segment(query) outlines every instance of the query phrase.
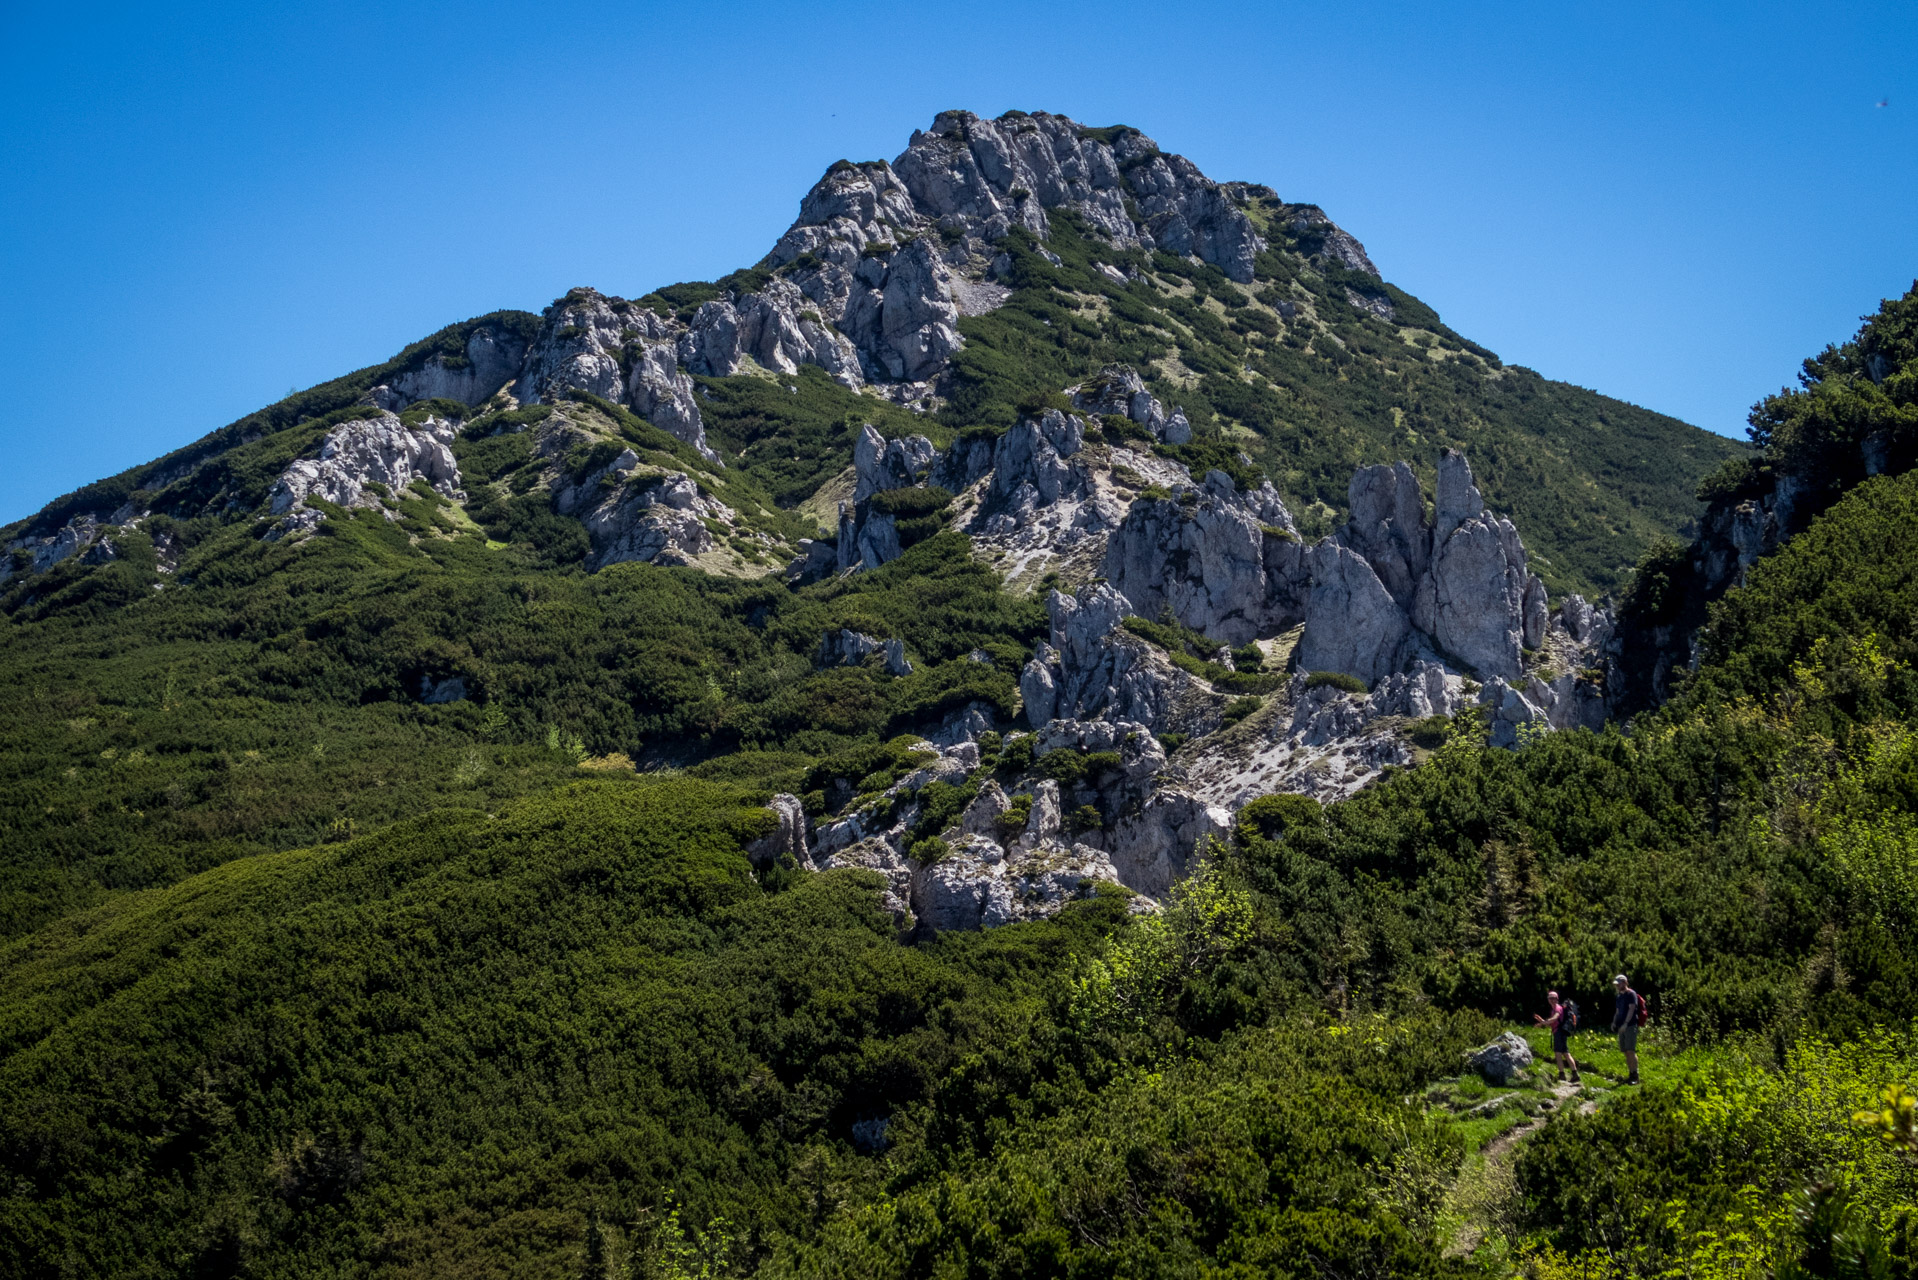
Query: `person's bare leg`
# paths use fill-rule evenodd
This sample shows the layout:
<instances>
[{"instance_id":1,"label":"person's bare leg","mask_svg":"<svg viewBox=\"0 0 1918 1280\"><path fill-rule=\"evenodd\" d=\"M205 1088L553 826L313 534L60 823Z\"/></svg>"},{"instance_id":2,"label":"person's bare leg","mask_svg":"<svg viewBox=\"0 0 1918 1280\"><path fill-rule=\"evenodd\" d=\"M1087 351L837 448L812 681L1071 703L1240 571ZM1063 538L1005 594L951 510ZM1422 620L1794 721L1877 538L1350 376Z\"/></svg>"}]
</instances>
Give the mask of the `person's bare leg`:
<instances>
[{"instance_id":1,"label":"person's bare leg","mask_svg":"<svg viewBox=\"0 0 1918 1280\"><path fill-rule=\"evenodd\" d=\"M1639 1071L1638 1056L1635 1050L1625 1050L1624 1055L1628 1068L1629 1082L1636 1082L1639 1077Z\"/></svg>"}]
</instances>

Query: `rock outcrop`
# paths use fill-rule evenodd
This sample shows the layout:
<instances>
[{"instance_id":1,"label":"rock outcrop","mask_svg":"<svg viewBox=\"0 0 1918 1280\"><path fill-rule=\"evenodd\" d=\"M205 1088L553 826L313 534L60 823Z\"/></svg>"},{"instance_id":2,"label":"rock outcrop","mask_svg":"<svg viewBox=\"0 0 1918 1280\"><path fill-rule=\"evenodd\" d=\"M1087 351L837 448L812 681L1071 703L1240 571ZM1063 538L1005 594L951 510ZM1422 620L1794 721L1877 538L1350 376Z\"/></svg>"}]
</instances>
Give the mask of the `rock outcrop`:
<instances>
[{"instance_id":1,"label":"rock outcrop","mask_svg":"<svg viewBox=\"0 0 1918 1280\"><path fill-rule=\"evenodd\" d=\"M1043 643L1020 676L1028 721L1038 727L1054 720L1124 722L1143 726L1151 732L1204 733L1217 726L1224 701L1197 679L1171 663L1159 648L1123 629L1122 620L1133 612L1124 596L1108 583L1093 583L1070 595L1055 591L1049 594L1050 643Z\"/></svg>"},{"instance_id":2,"label":"rock outcrop","mask_svg":"<svg viewBox=\"0 0 1918 1280\"><path fill-rule=\"evenodd\" d=\"M1153 898L1167 894L1175 882L1185 876L1193 859L1202 853L1207 838L1225 839L1231 826L1231 813L1176 786L1154 791L1136 813L1127 813L1116 822L1110 837L1110 860L1121 883Z\"/></svg>"},{"instance_id":3,"label":"rock outcrop","mask_svg":"<svg viewBox=\"0 0 1918 1280\"><path fill-rule=\"evenodd\" d=\"M986 121L966 111L941 112L929 131L915 133L907 150L891 167L911 198L914 210L946 231L994 242L1016 225L1042 238L1050 231L1046 210L1067 207L1118 243L1198 256L1242 283L1251 279L1253 260L1265 244L1235 201L1182 157L1164 155L1150 138L1133 130L1109 131L1110 140L1061 116L1015 113Z\"/></svg>"},{"instance_id":4,"label":"rock outcrop","mask_svg":"<svg viewBox=\"0 0 1918 1280\"><path fill-rule=\"evenodd\" d=\"M1432 523L1425 523L1420 489L1408 465L1363 468L1347 490L1353 518L1334 538L1312 549L1307 563L1312 581L1299 657L1310 668L1343 672L1370 684L1422 652L1460 662L1483 677L1517 678L1523 670L1523 653L1543 645L1548 616L1544 584L1527 568L1523 545L1510 521L1486 509L1463 455L1448 449L1440 457L1438 494Z\"/></svg>"},{"instance_id":5,"label":"rock outcrop","mask_svg":"<svg viewBox=\"0 0 1918 1280\"><path fill-rule=\"evenodd\" d=\"M942 374L961 345L957 319L998 306L1007 291L996 281L1010 261L999 243L1016 226L1043 240L1051 233L1049 210L1068 209L1116 245L1197 257L1244 284L1253 278L1253 262L1266 245L1242 206L1258 188L1214 183L1183 157L1164 154L1150 138L1133 130L1088 130L1062 116L1013 112L994 121L954 110L940 114L893 162L835 163L803 199L798 217L764 261L778 277L755 292L703 307L680 346L682 362L697 371L729 370L741 352L784 372L801 362L817 364L845 384L882 383L900 400L915 398ZM1370 268L1362 248L1307 206L1319 240ZM1189 427L1176 412L1152 430L1175 443L1189 437Z\"/></svg>"},{"instance_id":6,"label":"rock outcrop","mask_svg":"<svg viewBox=\"0 0 1918 1280\"><path fill-rule=\"evenodd\" d=\"M764 836L747 845L746 852L755 866L768 866L790 858L795 865L807 865L810 861L809 836L810 826L801 800L793 795L781 793L774 796L768 807L776 820L773 829Z\"/></svg>"},{"instance_id":7,"label":"rock outcrop","mask_svg":"<svg viewBox=\"0 0 1918 1280\"><path fill-rule=\"evenodd\" d=\"M965 834L953 841L949 853L933 864L914 870L909 897L917 921L935 931L978 929L1053 915L1068 902L1087 896L1100 882L1115 883L1121 878L1105 852L1087 845L1048 840L1026 849L1016 844L1010 849L982 835Z\"/></svg>"},{"instance_id":8,"label":"rock outcrop","mask_svg":"<svg viewBox=\"0 0 1918 1280\"><path fill-rule=\"evenodd\" d=\"M937 455L931 440L921 434L887 441L872 425L866 424L855 442L853 454L856 479L853 503L863 502L875 493L909 487L924 481Z\"/></svg>"},{"instance_id":9,"label":"rock outcrop","mask_svg":"<svg viewBox=\"0 0 1918 1280\"><path fill-rule=\"evenodd\" d=\"M43 573L64 561L87 552L96 544L105 525L95 517L82 513L49 534L37 536L28 535L11 540L6 547L6 556L0 560L0 584L4 584L15 575L15 556L21 556L25 562L22 567L26 573Z\"/></svg>"},{"instance_id":10,"label":"rock outcrop","mask_svg":"<svg viewBox=\"0 0 1918 1280\"><path fill-rule=\"evenodd\" d=\"M1125 518L1138 484L1158 484L1196 491L1186 467L1155 454L1108 442L1088 451L1088 422L1079 415L1049 410L998 435L967 433L942 454L922 435L887 440L868 425L855 443L853 500L841 504L836 538L808 542L787 573L797 583L887 563L901 552L896 518L871 504L875 494L927 485L956 495L952 524L970 534L982 554L1004 564L1011 579L1062 562L1072 564L1081 578L1100 573L1110 537ZM1267 535L1289 533L1291 518L1268 485L1261 492L1245 497L1242 521L1276 521L1263 527ZM1141 413L1163 413L1153 400ZM1176 413L1165 421L1175 428L1183 417ZM1137 380L1129 369L1108 372Z\"/></svg>"},{"instance_id":11,"label":"rock outcrop","mask_svg":"<svg viewBox=\"0 0 1918 1280\"><path fill-rule=\"evenodd\" d=\"M807 857L794 859L812 869L859 868L883 876L882 903L902 926L932 930L975 929L1054 914L1067 903L1092 893L1100 882L1117 883L1121 877L1100 847L1066 839L1059 784L1046 779L1027 784L1013 798L983 772L978 746L970 741L941 749L927 742L919 758L926 762L863 806L816 825ZM934 783L973 786L977 795L924 859L915 855L911 833L920 816L919 793ZM780 830L753 847L784 845L794 825L782 813Z\"/></svg>"},{"instance_id":12,"label":"rock outcrop","mask_svg":"<svg viewBox=\"0 0 1918 1280\"><path fill-rule=\"evenodd\" d=\"M1489 1043L1466 1054L1466 1065L1481 1074L1488 1083L1503 1087L1513 1082L1524 1069L1532 1065L1534 1056L1527 1042L1515 1033L1507 1031Z\"/></svg>"},{"instance_id":13,"label":"rock outcrop","mask_svg":"<svg viewBox=\"0 0 1918 1280\"><path fill-rule=\"evenodd\" d=\"M723 503L702 493L696 480L682 472L654 473L623 479L604 498L578 515L593 548L588 565L594 572L611 564L634 561L665 565L687 565L717 546L707 522L731 522L735 513Z\"/></svg>"},{"instance_id":14,"label":"rock outcrop","mask_svg":"<svg viewBox=\"0 0 1918 1280\"><path fill-rule=\"evenodd\" d=\"M716 463L719 457L708 445L690 377L678 365L678 326L648 309L586 288L577 288L548 308L541 329L526 354L513 388L521 404L555 403L571 390L580 390L623 405Z\"/></svg>"},{"instance_id":15,"label":"rock outcrop","mask_svg":"<svg viewBox=\"0 0 1918 1280\"><path fill-rule=\"evenodd\" d=\"M1160 431L1173 420L1130 370L1114 366L1072 391L1078 414L1049 409L996 437L964 436L943 454L922 435L889 440L867 427L855 447L855 500L842 505L837 543L813 542L791 571L795 579L882 564L898 554L896 521L874 505L878 495L929 484L953 491L954 523L1015 580L1038 565L1073 566L1091 582L1048 593L1049 633L1019 674L1023 713L1038 757L1059 750L1122 755L1125 764L1056 802L1096 823L1046 845L1038 862L1022 862L1000 821L1009 797L988 785L946 843L959 851L935 873L912 862L903 835L870 831L857 815L822 828L820 849L888 874L896 901L937 927L1012 918L1005 894L1061 867L1103 872L1146 896L1162 896L1206 838L1225 832L1233 809L1274 790L1340 799L1390 767L1412 766L1448 730L1431 726L1482 703L1493 746L1516 746L1527 733L1603 724L1604 704L1593 669L1611 628L1609 615L1572 596L1554 616L1512 524L1486 508L1463 456L1443 455L1434 516L1408 463L1362 468L1350 484L1351 522L1309 547L1269 482L1248 491L1216 469L1198 482L1170 459L1124 447L1099 426L1108 414ZM1128 616L1173 622L1220 645L1196 655L1231 673L1232 646L1280 644L1299 670L1250 718L1226 727L1227 688L1124 624ZM827 636L820 662L864 662L883 642L848 631ZM992 730L991 710L981 707L934 732L939 744L969 743ZM1050 838L1054 800L1042 786L1024 783L1038 834ZM1158 737L1193 744L1168 761Z\"/></svg>"},{"instance_id":16,"label":"rock outcrop","mask_svg":"<svg viewBox=\"0 0 1918 1280\"><path fill-rule=\"evenodd\" d=\"M1293 520L1269 482L1249 493L1240 493L1231 478L1215 469L1197 486L1182 486L1168 498L1138 498L1108 541L1102 572L1139 615L1155 619L1167 610L1178 622L1233 645L1293 624L1301 605L1300 549Z\"/></svg>"},{"instance_id":17,"label":"rock outcrop","mask_svg":"<svg viewBox=\"0 0 1918 1280\"><path fill-rule=\"evenodd\" d=\"M879 640L849 629L842 628L826 632L822 637L815 659L816 665L823 667L860 665L871 655L882 655L881 667L891 676L902 677L911 674L913 669L905 654L903 642L898 639Z\"/></svg>"},{"instance_id":18,"label":"rock outcrop","mask_svg":"<svg viewBox=\"0 0 1918 1280\"><path fill-rule=\"evenodd\" d=\"M390 386L403 399L400 405L439 397L473 405L482 404L516 378L527 351L527 343L502 326L485 324L476 326L468 336L462 357L455 358L434 354L416 368L393 377Z\"/></svg>"},{"instance_id":19,"label":"rock outcrop","mask_svg":"<svg viewBox=\"0 0 1918 1280\"><path fill-rule=\"evenodd\" d=\"M1097 376L1078 387L1067 389L1075 407L1088 414L1120 416L1147 429L1155 437L1171 445L1190 443L1192 429L1182 410L1176 408L1169 416L1160 402L1150 394L1136 370L1124 365L1106 366Z\"/></svg>"},{"instance_id":20,"label":"rock outcrop","mask_svg":"<svg viewBox=\"0 0 1918 1280\"><path fill-rule=\"evenodd\" d=\"M680 361L693 373L726 377L738 373L748 358L765 370L792 375L802 363L818 366L843 385L856 388L864 383L859 354L851 340L824 321L812 302L789 280L777 279L758 292L730 299L715 299L702 305L676 347Z\"/></svg>"},{"instance_id":21,"label":"rock outcrop","mask_svg":"<svg viewBox=\"0 0 1918 1280\"><path fill-rule=\"evenodd\" d=\"M572 461L580 451L620 441L607 433L613 428L598 411L568 403L535 427L534 451L548 462L545 483L556 513L578 519L590 542L587 568L594 572L617 563L636 562L688 567L719 548L721 539L749 539L770 550L775 543L766 534L741 532L737 512L711 493L696 475L643 462L629 446L596 466L575 472Z\"/></svg>"},{"instance_id":22,"label":"rock outcrop","mask_svg":"<svg viewBox=\"0 0 1918 1280\"><path fill-rule=\"evenodd\" d=\"M1521 651L1541 642L1544 617L1544 586L1527 570L1524 550L1513 524L1485 508L1464 456L1448 448L1441 456L1430 570L1420 582L1414 608L1415 622L1445 651L1489 676L1515 678L1522 670Z\"/></svg>"},{"instance_id":23,"label":"rock outcrop","mask_svg":"<svg viewBox=\"0 0 1918 1280\"><path fill-rule=\"evenodd\" d=\"M443 498L462 500L459 469L449 447L455 428L443 419L430 417L419 428L409 428L390 412L369 409L369 418L342 423L326 433L316 458L296 460L287 467L270 491L265 508L270 516L283 517L281 531L313 527L321 518L318 510L301 508L310 496L341 507L379 509L390 519L399 519L384 499L407 491L417 479L423 479Z\"/></svg>"},{"instance_id":24,"label":"rock outcrop","mask_svg":"<svg viewBox=\"0 0 1918 1280\"><path fill-rule=\"evenodd\" d=\"M1371 565L1362 555L1329 539L1311 548L1305 563L1311 582L1298 654L1301 665L1310 670L1337 672L1352 676L1369 686L1401 668L1417 651L1417 643L1403 609L1394 600Z\"/></svg>"}]
</instances>

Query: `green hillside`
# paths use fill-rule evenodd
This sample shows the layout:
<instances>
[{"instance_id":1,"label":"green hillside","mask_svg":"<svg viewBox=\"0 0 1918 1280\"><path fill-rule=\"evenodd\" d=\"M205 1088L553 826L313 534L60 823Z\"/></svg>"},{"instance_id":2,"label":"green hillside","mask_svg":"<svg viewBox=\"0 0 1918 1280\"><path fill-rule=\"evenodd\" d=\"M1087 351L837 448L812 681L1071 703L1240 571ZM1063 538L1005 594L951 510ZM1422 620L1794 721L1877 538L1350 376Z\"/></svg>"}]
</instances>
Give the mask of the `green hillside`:
<instances>
[{"instance_id":1,"label":"green hillside","mask_svg":"<svg viewBox=\"0 0 1918 1280\"><path fill-rule=\"evenodd\" d=\"M1320 257L1263 188L1243 188L1242 203L1271 242L1246 290L1197 260L1113 249L1059 209L1046 247L1017 231L1006 241L1012 294L1001 308L960 321L967 342L931 415L841 387L812 365L783 380L757 374L700 379L700 404L723 469L617 406L583 395L563 406L602 440L568 465L577 473L628 447L646 464L686 471L780 550L772 555L738 537L718 553L736 578L631 564L588 575L580 523L552 510L527 433L551 408L485 412L443 400L413 408L464 422L453 448L471 498L465 505L395 494L396 521L340 512L299 547L262 542L255 512L277 476L380 383L458 353L482 324L530 339L539 317L504 311L449 327L380 364L289 397L158 460L77 491L5 534L50 533L71 517L135 502L157 513L115 537L118 559L99 565L80 557L0 583L0 702L16 731L0 742L0 935L11 934L114 890L155 886L241 855L334 839L446 804L481 807L554 784L581 755L685 763L746 747L763 754L728 769L784 786L826 755L904 732L976 697L1010 711L1017 669L1045 628L1041 610L968 565L963 542L936 538L883 575L794 593L766 578L831 509L822 487L845 472L862 423L947 444L962 433L995 432L1113 361L1134 363L1167 405L1183 405L1199 434L1190 445L1155 447L1190 466L1272 476L1309 535L1330 530L1354 466L1406 457L1425 470L1444 444L1468 449L1489 502L1512 511L1550 588L1602 594L1655 542L1686 527L1696 481L1744 446L1499 362L1405 293ZM919 671L900 684L857 671L813 672L806 658L828 624L904 637ZM764 284L762 271L664 289L639 302L681 315L725 289ZM419 706L418 681L459 676L474 692L469 703ZM995 655L996 673L959 661L975 647Z\"/></svg>"},{"instance_id":2,"label":"green hillside","mask_svg":"<svg viewBox=\"0 0 1918 1280\"><path fill-rule=\"evenodd\" d=\"M15 872L0 990L0 1255L24 1276L782 1276L1913 1275L1918 1152L1850 1117L1918 1074L1913 900L1918 471L1860 481L1712 610L1704 665L1679 698L1622 733L1563 732L1493 751L1468 713L1427 761L1332 807L1290 796L1249 805L1231 843L1152 915L1109 893L1045 921L909 944L895 939L865 872L754 877L739 845L767 828L761 798L831 751L887 767L879 740L950 696L994 697L995 666L958 692L964 650L1026 644L1038 617L942 534L876 573L804 590L634 565L593 576L463 570L464 557L516 554L472 539L411 542L379 517L342 519L306 554L214 529L201 541L203 592L150 592L137 557L80 572L6 621L8 835ZM1602 1025L1610 975L1624 968L1653 1002L1643 1086L1587 1031L1587 1090L1486 1089L1459 1056L1565 989ZM914 684L794 665L826 619L877 618L927 660ZM623 748L626 734L769 748L718 756L684 776L576 778L579 755ZM475 677L498 699L432 708L375 696L420 651Z\"/></svg>"}]
</instances>

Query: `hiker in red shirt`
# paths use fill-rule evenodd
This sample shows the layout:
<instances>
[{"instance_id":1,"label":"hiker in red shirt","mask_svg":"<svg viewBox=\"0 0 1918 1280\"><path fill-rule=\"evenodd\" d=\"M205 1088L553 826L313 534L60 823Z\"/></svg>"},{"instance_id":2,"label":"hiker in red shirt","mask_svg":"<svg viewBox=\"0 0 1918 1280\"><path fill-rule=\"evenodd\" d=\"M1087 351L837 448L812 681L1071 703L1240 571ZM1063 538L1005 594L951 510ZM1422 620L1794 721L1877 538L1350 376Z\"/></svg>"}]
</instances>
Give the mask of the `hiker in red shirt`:
<instances>
[{"instance_id":1,"label":"hiker in red shirt","mask_svg":"<svg viewBox=\"0 0 1918 1280\"><path fill-rule=\"evenodd\" d=\"M1578 1065L1569 1048L1569 1034L1576 1028L1578 1016L1577 1005L1572 1001L1561 1001L1558 991L1548 991L1550 1011L1546 1016L1535 1015L1535 1024L1552 1028L1552 1045L1555 1064L1564 1072L1569 1071L1569 1078L1574 1083L1582 1083Z\"/></svg>"}]
</instances>

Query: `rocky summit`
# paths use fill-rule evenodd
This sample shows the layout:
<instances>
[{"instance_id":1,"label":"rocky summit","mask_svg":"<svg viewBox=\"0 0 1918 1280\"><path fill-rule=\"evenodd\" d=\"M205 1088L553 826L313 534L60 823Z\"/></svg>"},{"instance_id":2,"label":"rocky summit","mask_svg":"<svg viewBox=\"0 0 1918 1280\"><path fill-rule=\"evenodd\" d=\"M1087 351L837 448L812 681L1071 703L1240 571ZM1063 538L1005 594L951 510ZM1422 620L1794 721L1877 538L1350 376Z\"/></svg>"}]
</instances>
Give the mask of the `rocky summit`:
<instances>
[{"instance_id":1,"label":"rocky summit","mask_svg":"<svg viewBox=\"0 0 1918 1280\"><path fill-rule=\"evenodd\" d=\"M201 590L224 551L183 566L180 549L216 531L284 548L283 574L332 522L377 517L429 563L438 545L476 539L495 554L481 574L596 574L631 563L776 584L795 601L844 599L924 546L948 546L1040 610L1032 642L949 655L854 614L795 641L793 680L877 682L869 699L918 699L883 718L916 766L862 779L833 772L860 729L813 735L813 793L779 792L780 849L797 867L877 870L901 927L968 928L1046 914L1108 882L1157 899L1246 803L1274 792L1335 799L1423 758L1446 724L1472 717L1495 748L1558 729L1603 726L1631 670L1610 611L1566 586L1605 580L1635 541L1592 555L1592 538L1519 532L1531 472L1579 484L1577 459L1607 447L1616 421L1665 432L1667 448L1712 454L1698 433L1508 368L1384 280L1362 245L1314 206L1284 202L1268 186L1216 182L1139 131L1021 112L994 119L943 112L895 160L831 165L763 261L716 284L677 284L631 300L577 287L537 317L505 311L444 330L383 365L303 393L146 466L68 497L11 532L0 581L14 614L50 611L68 583L140 539L151 543L149 594ZM777 744L776 732L708 729L580 739L586 750L661 767ZM1510 450L1495 428L1508 390L1557 414L1505 419L1539 443L1488 490L1460 446ZM405 696L501 705L507 685L437 659L399 682ZM969 801L936 821L922 793L935 783ZM1690 508L1672 500L1661 518L1675 526ZM1346 458L1341 487L1321 483Z\"/></svg>"},{"instance_id":2,"label":"rocky summit","mask_svg":"<svg viewBox=\"0 0 1918 1280\"><path fill-rule=\"evenodd\" d=\"M1135 128L946 111L891 160L833 163L751 267L623 295L572 287L542 312L492 311L243 417L0 531L0 1274L42 1276L862 1277L867 1276L1908 1276L1918 1251L1911 1139L1918 685L1918 285L1756 407L1750 448L1514 365L1450 327L1322 210L1261 184L1215 181Z\"/></svg>"}]
</instances>

